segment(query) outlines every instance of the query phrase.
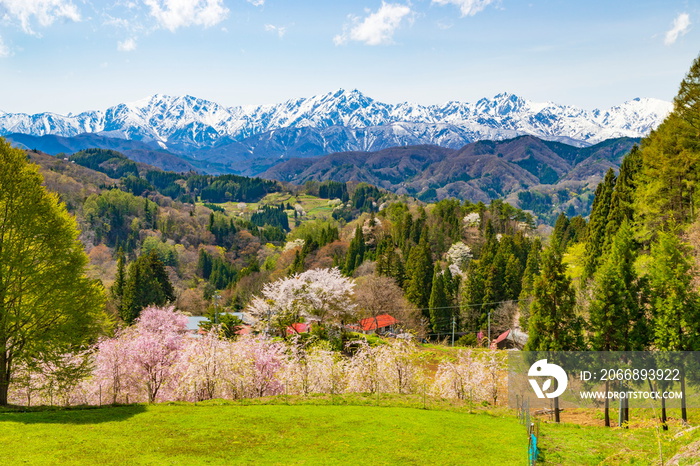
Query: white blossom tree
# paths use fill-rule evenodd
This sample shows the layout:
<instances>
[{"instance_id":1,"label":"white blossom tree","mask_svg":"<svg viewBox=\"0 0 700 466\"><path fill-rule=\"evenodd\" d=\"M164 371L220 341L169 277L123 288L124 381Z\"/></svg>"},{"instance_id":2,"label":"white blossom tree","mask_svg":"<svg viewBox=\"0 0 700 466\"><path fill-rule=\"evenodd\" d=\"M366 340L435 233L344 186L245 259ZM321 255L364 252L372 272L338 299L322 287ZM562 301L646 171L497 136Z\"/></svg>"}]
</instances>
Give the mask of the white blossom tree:
<instances>
[{"instance_id":1,"label":"white blossom tree","mask_svg":"<svg viewBox=\"0 0 700 466\"><path fill-rule=\"evenodd\" d=\"M343 276L337 267L332 269L315 269L270 283L264 286L261 295L254 298L248 306L248 312L268 326L274 326L283 331L287 326L306 318L316 318L320 323L343 324L354 313L355 307L353 300L354 282L350 279Z\"/></svg>"}]
</instances>

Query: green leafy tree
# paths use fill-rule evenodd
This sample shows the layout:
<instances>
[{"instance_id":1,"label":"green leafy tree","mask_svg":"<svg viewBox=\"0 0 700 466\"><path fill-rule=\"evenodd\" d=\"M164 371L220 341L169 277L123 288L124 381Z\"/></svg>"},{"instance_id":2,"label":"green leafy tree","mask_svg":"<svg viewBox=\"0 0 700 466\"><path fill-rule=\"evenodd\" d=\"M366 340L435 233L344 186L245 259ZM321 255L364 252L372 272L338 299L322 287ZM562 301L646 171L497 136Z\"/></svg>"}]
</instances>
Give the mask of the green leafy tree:
<instances>
[{"instance_id":1,"label":"green leafy tree","mask_svg":"<svg viewBox=\"0 0 700 466\"><path fill-rule=\"evenodd\" d=\"M240 330L244 324L242 320L234 314L226 312L218 312L214 309L210 309L207 315L207 319L200 324L200 328L206 331L209 331L213 328L218 325L218 332L220 337L225 339L232 340L238 336L236 332Z\"/></svg>"},{"instance_id":2,"label":"green leafy tree","mask_svg":"<svg viewBox=\"0 0 700 466\"><path fill-rule=\"evenodd\" d=\"M567 216L563 212L559 214L555 223L554 230L552 233L551 240L552 244L555 245L562 250L566 250L568 240L567 233L569 228L570 222Z\"/></svg>"},{"instance_id":3,"label":"green leafy tree","mask_svg":"<svg viewBox=\"0 0 700 466\"><path fill-rule=\"evenodd\" d=\"M69 215L57 196L45 190L37 166L28 163L24 151L12 148L6 141L0 141L0 405L7 405L9 389L14 368L21 364L42 361L58 362L64 354L79 349L93 341L105 322L104 311L104 291L100 284L87 278L85 274L88 259L78 238L78 231L75 219Z\"/></svg>"}]
</instances>

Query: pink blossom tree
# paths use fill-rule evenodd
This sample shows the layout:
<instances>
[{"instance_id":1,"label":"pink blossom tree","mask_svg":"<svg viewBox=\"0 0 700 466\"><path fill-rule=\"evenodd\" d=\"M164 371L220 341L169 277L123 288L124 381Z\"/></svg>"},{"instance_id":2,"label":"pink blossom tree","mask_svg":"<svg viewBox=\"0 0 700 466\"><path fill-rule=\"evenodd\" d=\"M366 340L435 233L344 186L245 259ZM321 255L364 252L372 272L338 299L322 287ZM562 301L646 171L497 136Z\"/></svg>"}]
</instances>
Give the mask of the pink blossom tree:
<instances>
[{"instance_id":1,"label":"pink blossom tree","mask_svg":"<svg viewBox=\"0 0 700 466\"><path fill-rule=\"evenodd\" d=\"M148 397L148 402L154 402L162 385L169 380L173 373L173 369L179 358L187 336L187 318L183 314L175 312L173 307L164 308L150 307L142 311L134 326L127 333L127 351L141 380L144 381Z\"/></svg>"},{"instance_id":2,"label":"pink blossom tree","mask_svg":"<svg viewBox=\"0 0 700 466\"><path fill-rule=\"evenodd\" d=\"M225 362L221 375L221 380L225 387L223 395L228 398L251 398L281 394L284 390L282 376L287 357L285 344L260 337L244 337L235 341L227 343Z\"/></svg>"}]
</instances>

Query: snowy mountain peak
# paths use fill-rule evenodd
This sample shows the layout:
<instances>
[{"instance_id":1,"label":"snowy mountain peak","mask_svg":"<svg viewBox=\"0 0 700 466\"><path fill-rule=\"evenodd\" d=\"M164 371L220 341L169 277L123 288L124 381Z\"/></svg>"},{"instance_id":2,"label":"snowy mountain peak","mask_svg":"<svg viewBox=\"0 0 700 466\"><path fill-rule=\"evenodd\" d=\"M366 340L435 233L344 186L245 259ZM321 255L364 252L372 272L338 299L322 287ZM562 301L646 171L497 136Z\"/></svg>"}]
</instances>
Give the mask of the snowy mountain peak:
<instances>
[{"instance_id":1,"label":"snowy mountain peak","mask_svg":"<svg viewBox=\"0 0 700 466\"><path fill-rule=\"evenodd\" d=\"M216 147L224 143L239 142L280 130L306 128L311 131L290 133L279 132L279 149L282 154L290 144L301 146L307 144L330 151L378 149L392 145L429 144L456 147L481 139L503 139L530 134L544 139L559 140L579 145L586 145L615 137L642 137L660 124L672 108L672 103L650 98L637 98L606 110L587 110L550 102L536 103L507 92L472 103L453 101L440 105L421 105L408 102L389 104L377 101L357 90L339 89L328 93L306 98L299 98L272 105L224 107L215 102L188 95L176 96L157 94L135 101L116 105L104 111L89 111L65 116L47 113L33 115L0 113L0 134L21 133L39 136L50 134L69 137L84 133L96 133L112 137L150 142L184 153ZM297 140L305 134L313 140Z\"/></svg>"}]
</instances>

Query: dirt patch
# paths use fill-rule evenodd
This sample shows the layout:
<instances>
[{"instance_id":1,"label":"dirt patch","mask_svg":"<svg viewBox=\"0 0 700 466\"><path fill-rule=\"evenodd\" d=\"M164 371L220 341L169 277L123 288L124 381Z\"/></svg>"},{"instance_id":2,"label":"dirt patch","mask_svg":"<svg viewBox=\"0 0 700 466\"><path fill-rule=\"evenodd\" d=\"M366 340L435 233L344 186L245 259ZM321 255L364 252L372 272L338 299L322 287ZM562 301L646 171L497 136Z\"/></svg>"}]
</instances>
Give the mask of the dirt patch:
<instances>
[{"instance_id":1,"label":"dirt patch","mask_svg":"<svg viewBox=\"0 0 700 466\"><path fill-rule=\"evenodd\" d=\"M700 440L682 447L681 448L678 453L669 460L666 464L669 466L689 466L691 465L696 466L700 465Z\"/></svg>"}]
</instances>

